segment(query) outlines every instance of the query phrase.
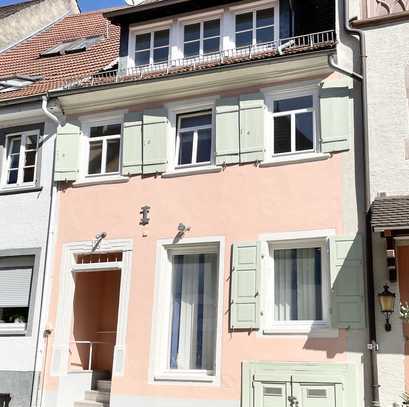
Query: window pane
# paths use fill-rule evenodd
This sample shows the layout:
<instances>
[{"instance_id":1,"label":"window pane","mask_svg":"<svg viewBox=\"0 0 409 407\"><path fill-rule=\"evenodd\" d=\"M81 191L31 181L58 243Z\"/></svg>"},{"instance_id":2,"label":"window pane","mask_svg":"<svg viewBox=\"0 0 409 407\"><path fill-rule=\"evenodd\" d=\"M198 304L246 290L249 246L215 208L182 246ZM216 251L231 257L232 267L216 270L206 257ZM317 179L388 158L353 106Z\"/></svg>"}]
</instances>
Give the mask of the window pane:
<instances>
[{"instance_id":1,"label":"window pane","mask_svg":"<svg viewBox=\"0 0 409 407\"><path fill-rule=\"evenodd\" d=\"M271 8L263 10L258 10L256 14L256 26L259 27L265 27L267 26L274 25L274 8Z\"/></svg>"},{"instance_id":2,"label":"window pane","mask_svg":"<svg viewBox=\"0 0 409 407\"><path fill-rule=\"evenodd\" d=\"M200 52L200 41L196 41L196 42L185 43L184 46L184 56L187 57L199 56Z\"/></svg>"},{"instance_id":3,"label":"window pane","mask_svg":"<svg viewBox=\"0 0 409 407\"><path fill-rule=\"evenodd\" d=\"M181 165L191 164L192 162L193 140L193 132L188 132L184 133L180 133L180 149L179 153L178 164Z\"/></svg>"},{"instance_id":4,"label":"window pane","mask_svg":"<svg viewBox=\"0 0 409 407\"><path fill-rule=\"evenodd\" d=\"M12 169L18 169L19 165L20 155L18 154L13 154L10 158L10 164L9 168Z\"/></svg>"},{"instance_id":5,"label":"window pane","mask_svg":"<svg viewBox=\"0 0 409 407\"><path fill-rule=\"evenodd\" d=\"M303 96L305 97L300 97L289 99L285 99L277 101L274 102L274 112L284 112L308 108L312 108L313 106L313 97L311 96Z\"/></svg>"},{"instance_id":6,"label":"window pane","mask_svg":"<svg viewBox=\"0 0 409 407\"><path fill-rule=\"evenodd\" d=\"M212 114L210 113L206 114L194 116L189 116L181 117L180 122L180 128L189 128L203 126L210 126L212 123Z\"/></svg>"},{"instance_id":7,"label":"window pane","mask_svg":"<svg viewBox=\"0 0 409 407\"><path fill-rule=\"evenodd\" d=\"M284 116L280 117L274 117L274 153L277 154L291 152L291 116Z\"/></svg>"},{"instance_id":8,"label":"window pane","mask_svg":"<svg viewBox=\"0 0 409 407\"><path fill-rule=\"evenodd\" d=\"M313 140L314 135L313 126L313 113L304 113L296 115L296 150L298 151L309 150L313 149L314 145Z\"/></svg>"},{"instance_id":9,"label":"window pane","mask_svg":"<svg viewBox=\"0 0 409 407\"><path fill-rule=\"evenodd\" d=\"M120 145L120 139L116 139L118 140L109 140L107 143L107 153L106 172L109 173L117 172L119 171L119 167Z\"/></svg>"},{"instance_id":10,"label":"window pane","mask_svg":"<svg viewBox=\"0 0 409 407\"><path fill-rule=\"evenodd\" d=\"M111 125L102 126L92 127L90 131L90 137L93 138L98 137L111 136L120 135L121 133L121 124L109 124Z\"/></svg>"},{"instance_id":11,"label":"window pane","mask_svg":"<svg viewBox=\"0 0 409 407\"><path fill-rule=\"evenodd\" d=\"M249 13L241 14L236 16L236 32L252 29L253 27L253 13Z\"/></svg>"},{"instance_id":12,"label":"window pane","mask_svg":"<svg viewBox=\"0 0 409 407\"><path fill-rule=\"evenodd\" d=\"M154 47L159 47L168 46L169 44L169 30L161 30L163 31L158 31L154 33Z\"/></svg>"},{"instance_id":13,"label":"window pane","mask_svg":"<svg viewBox=\"0 0 409 407\"><path fill-rule=\"evenodd\" d=\"M35 169L34 167L27 167L29 168L24 168L24 171L23 182L32 182L34 181L34 177Z\"/></svg>"},{"instance_id":14,"label":"window pane","mask_svg":"<svg viewBox=\"0 0 409 407\"><path fill-rule=\"evenodd\" d=\"M154 63L167 62L169 57L169 48L167 47L163 48L159 48L154 50Z\"/></svg>"},{"instance_id":15,"label":"window pane","mask_svg":"<svg viewBox=\"0 0 409 407\"><path fill-rule=\"evenodd\" d=\"M204 38L212 37L216 36L220 36L220 20L216 19L218 20L215 20L204 22Z\"/></svg>"},{"instance_id":16,"label":"window pane","mask_svg":"<svg viewBox=\"0 0 409 407\"><path fill-rule=\"evenodd\" d=\"M249 32L245 32L236 34L236 47L238 48L242 47L251 46L252 44L253 39L253 35L252 31L247 31Z\"/></svg>"},{"instance_id":17,"label":"window pane","mask_svg":"<svg viewBox=\"0 0 409 407\"><path fill-rule=\"evenodd\" d=\"M90 143L89 165L88 172L90 174L97 174L101 173L102 151L102 141L100 142L96 142Z\"/></svg>"},{"instance_id":18,"label":"window pane","mask_svg":"<svg viewBox=\"0 0 409 407\"><path fill-rule=\"evenodd\" d=\"M150 49L151 35L151 33L145 33L147 34L138 35L136 36L135 45L135 51Z\"/></svg>"},{"instance_id":19,"label":"window pane","mask_svg":"<svg viewBox=\"0 0 409 407\"><path fill-rule=\"evenodd\" d=\"M13 154L14 153L19 153L20 151L21 140L19 136L18 138L16 138L10 139L10 149L9 153Z\"/></svg>"},{"instance_id":20,"label":"window pane","mask_svg":"<svg viewBox=\"0 0 409 407\"><path fill-rule=\"evenodd\" d=\"M9 173L8 177L7 184L16 184L18 179L18 170L10 170Z\"/></svg>"},{"instance_id":21,"label":"window pane","mask_svg":"<svg viewBox=\"0 0 409 407\"><path fill-rule=\"evenodd\" d=\"M198 164L199 163L208 162L211 160L211 129L207 129L203 130L199 130L198 133L197 159Z\"/></svg>"},{"instance_id":22,"label":"window pane","mask_svg":"<svg viewBox=\"0 0 409 407\"><path fill-rule=\"evenodd\" d=\"M170 353L169 364L171 369L194 370L206 370L215 371L215 355L217 320L217 254L195 254L193 255L179 255L173 257L172 284L172 300L171 323Z\"/></svg>"},{"instance_id":23,"label":"window pane","mask_svg":"<svg viewBox=\"0 0 409 407\"><path fill-rule=\"evenodd\" d=\"M20 307L18 308L0 308L0 323L13 323L17 322L22 323L26 323L28 319L28 315L29 309L28 307Z\"/></svg>"},{"instance_id":24,"label":"window pane","mask_svg":"<svg viewBox=\"0 0 409 407\"><path fill-rule=\"evenodd\" d=\"M27 136L26 138L26 142L25 149L28 150L36 150L37 148L37 136L35 135L31 136Z\"/></svg>"},{"instance_id":25,"label":"window pane","mask_svg":"<svg viewBox=\"0 0 409 407\"><path fill-rule=\"evenodd\" d=\"M31 152L26 152L25 157L25 166L31 166L35 165L36 151L29 151Z\"/></svg>"},{"instance_id":26,"label":"window pane","mask_svg":"<svg viewBox=\"0 0 409 407\"><path fill-rule=\"evenodd\" d=\"M187 41L199 40L200 38L200 23L198 23L196 24L186 25L184 28L184 39L185 43Z\"/></svg>"},{"instance_id":27,"label":"window pane","mask_svg":"<svg viewBox=\"0 0 409 407\"><path fill-rule=\"evenodd\" d=\"M257 39L257 44L272 42L274 41L274 28L270 27L267 28L259 29L258 29L256 33Z\"/></svg>"},{"instance_id":28,"label":"window pane","mask_svg":"<svg viewBox=\"0 0 409 407\"><path fill-rule=\"evenodd\" d=\"M305 249L294 249L274 250L274 319L278 321L307 320L323 320L322 307L322 286L321 263L321 248L307 248Z\"/></svg>"},{"instance_id":29,"label":"window pane","mask_svg":"<svg viewBox=\"0 0 409 407\"><path fill-rule=\"evenodd\" d=\"M203 47L203 53L206 54L217 52L219 52L220 48L220 39L218 38L214 38L210 39L204 40Z\"/></svg>"},{"instance_id":30,"label":"window pane","mask_svg":"<svg viewBox=\"0 0 409 407\"><path fill-rule=\"evenodd\" d=\"M145 65L149 65L150 63L150 51L144 51L142 52L136 52L135 57L135 65L138 66Z\"/></svg>"}]
</instances>

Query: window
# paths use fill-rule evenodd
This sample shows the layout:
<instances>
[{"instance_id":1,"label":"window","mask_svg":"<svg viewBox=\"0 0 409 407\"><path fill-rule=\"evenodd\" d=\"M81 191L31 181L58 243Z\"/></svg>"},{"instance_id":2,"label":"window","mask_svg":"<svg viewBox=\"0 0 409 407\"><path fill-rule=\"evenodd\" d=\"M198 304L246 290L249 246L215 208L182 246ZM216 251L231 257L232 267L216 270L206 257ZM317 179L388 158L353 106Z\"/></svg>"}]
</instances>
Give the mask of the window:
<instances>
[{"instance_id":1,"label":"window","mask_svg":"<svg viewBox=\"0 0 409 407\"><path fill-rule=\"evenodd\" d=\"M212 160L212 151L213 147L212 136L213 132L212 127L212 112L210 111L180 115L177 120L176 157L176 166L181 167L202 165L211 164Z\"/></svg>"},{"instance_id":2,"label":"window","mask_svg":"<svg viewBox=\"0 0 409 407\"><path fill-rule=\"evenodd\" d=\"M297 97L278 99L273 101L273 155L313 151L316 149L316 126L315 122L316 116L316 105L315 96L311 95Z\"/></svg>"},{"instance_id":3,"label":"window","mask_svg":"<svg viewBox=\"0 0 409 407\"><path fill-rule=\"evenodd\" d=\"M50 57L72 53L84 51L93 46L96 45L104 40L104 36L92 36L84 38L81 38L71 41L60 43L46 50L40 54L40 57Z\"/></svg>"},{"instance_id":4,"label":"window","mask_svg":"<svg viewBox=\"0 0 409 407\"><path fill-rule=\"evenodd\" d=\"M141 66L162 63L167 62L169 58L169 41L170 33L169 29L135 35L135 66Z\"/></svg>"},{"instance_id":5,"label":"window","mask_svg":"<svg viewBox=\"0 0 409 407\"><path fill-rule=\"evenodd\" d=\"M269 8L267 9L257 10L236 15L235 29L236 33L236 48L246 47L264 44L274 41L275 37L274 31L275 31L275 8Z\"/></svg>"},{"instance_id":6,"label":"window","mask_svg":"<svg viewBox=\"0 0 409 407\"><path fill-rule=\"evenodd\" d=\"M23 186L32 184L35 182L39 136L39 132L26 132L18 134L8 135L6 143L6 163L4 171L3 182L3 186Z\"/></svg>"},{"instance_id":7,"label":"window","mask_svg":"<svg viewBox=\"0 0 409 407\"><path fill-rule=\"evenodd\" d=\"M219 18L214 20L186 25L184 27L184 57L193 57L220 52L220 22Z\"/></svg>"},{"instance_id":8,"label":"window","mask_svg":"<svg viewBox=\"0 0 409 407\"><path fill-rule=\"evenodd\" d=\"M96 126L90 128L89 141L88 175L98 175L115 174L119 172L120 166L121 138L121 132L122 128L121 124L109 124L107 125Z\"/></svg>"}]
</instances>

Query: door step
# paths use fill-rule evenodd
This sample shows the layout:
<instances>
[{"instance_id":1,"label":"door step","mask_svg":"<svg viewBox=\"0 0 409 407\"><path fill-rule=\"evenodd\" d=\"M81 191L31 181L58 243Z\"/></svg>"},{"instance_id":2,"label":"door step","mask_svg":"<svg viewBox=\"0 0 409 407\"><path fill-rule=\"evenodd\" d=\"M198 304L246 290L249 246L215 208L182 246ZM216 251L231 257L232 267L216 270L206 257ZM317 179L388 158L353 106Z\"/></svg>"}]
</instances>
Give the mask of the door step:
<instances>
[{"instance_id":1,"label":"door step","mask_svg":"<svg viewBox=\"0 0 409 407\"><path fill-rule=\"evenodd\" d=\"M74 407L109 407L109 403L105 403L94 401L87 400L83 401L80 401L74 402Z\"/></svg>"},{"instance_id":2,"label":"door step","mask_svg":"<svg viewBox=\"0 0 409 407\"><path fill-rule=\"evenodd\" d=\"M96 386L97 390L90 390L85 392L85 400L81 401L74 402L74 407L109 407L110 403L111 381L109 380L96 380Z\"/></svg>"},{"instance_id":3,"label":"door step","mask_svg":"<svg viewBox=\"0 0 409 407\"><path fill-rule=\"evenodd\" d=\"M97 380L97 390L101 392L111 392L111 381L109 380Z\"/></svg>"},{"instance_id":4,"label":"door step","mask_svg":"<svg viewBox=\"0 0 409 407\"><path fill-rule=\"evenodd\" d=\"M95 390L85 391L85 400L88 401L95 401L103 403L109 403L110 399L110 392L101 391Z\"/></svg>"}]
</instances>

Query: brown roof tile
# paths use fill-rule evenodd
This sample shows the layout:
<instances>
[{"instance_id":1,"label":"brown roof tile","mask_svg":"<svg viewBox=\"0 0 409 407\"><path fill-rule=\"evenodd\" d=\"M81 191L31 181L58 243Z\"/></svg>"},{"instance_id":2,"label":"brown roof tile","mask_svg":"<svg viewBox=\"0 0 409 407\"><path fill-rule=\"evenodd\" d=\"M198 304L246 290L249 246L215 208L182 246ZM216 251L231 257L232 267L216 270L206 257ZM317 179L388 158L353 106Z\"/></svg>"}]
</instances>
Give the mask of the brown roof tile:
<instances>
[{"instance_id":1,"label":"brown roof tile","mask_svg":"<svg viewBox=\"0 0 409 407\"><path fill-rule=\"evenodd\" d=\"M37 4L45 0L28 0L30 1L21 2L16 4L12 4L4 6L0 6L0 20L16 13L26 8Z\"/></svg>"},{"instance_id":2,"label":"brown roof tile","mask_svg":"<svg viewBox=\"0 0 409 407\"><path fill-rule=\"evenodd\" d=\"M372 205L372 217L371 222L373 227L379 229L386 229L404 227L409 227L409 196L391 196L389 197L376 198Z\"/></svg>"}]
</instances>

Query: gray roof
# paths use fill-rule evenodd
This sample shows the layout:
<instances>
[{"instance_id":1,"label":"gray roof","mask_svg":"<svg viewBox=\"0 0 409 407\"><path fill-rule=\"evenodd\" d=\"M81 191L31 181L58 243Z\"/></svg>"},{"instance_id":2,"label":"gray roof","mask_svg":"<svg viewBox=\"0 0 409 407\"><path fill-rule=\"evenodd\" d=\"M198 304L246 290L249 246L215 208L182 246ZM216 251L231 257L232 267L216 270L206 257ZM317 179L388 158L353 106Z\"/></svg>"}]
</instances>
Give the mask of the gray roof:
<instances>
[{"instance_id":1,"label":"gray roof","mask_svg":"<svg viewBox=\"0 0 409 407\"><path fill-rule=\"evenodd\" d=\"M5 18L22 10L26 8L37 4L45 0L30 0L28 1L20 2L16 4L12 4L5 6L0 6L0 19L1 19Z\"/></svg>"},{"instance_id":2,"label":"gray roof","mask_svg":"<svg viewBox=\"0 0 409 407\"><path fill-rule=\"evenodd\" d=\"M385 229L390 229L409 228L409 196L391 196L387 197L380 197L375 200L372 205L372 218L371 222L374 229L382 230Z\"/></svg>"}]
</instances>

